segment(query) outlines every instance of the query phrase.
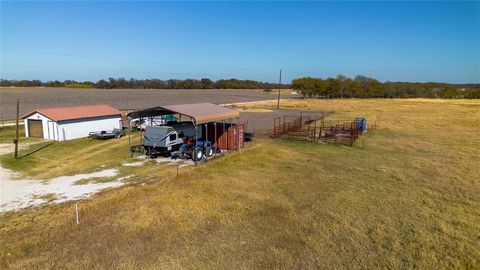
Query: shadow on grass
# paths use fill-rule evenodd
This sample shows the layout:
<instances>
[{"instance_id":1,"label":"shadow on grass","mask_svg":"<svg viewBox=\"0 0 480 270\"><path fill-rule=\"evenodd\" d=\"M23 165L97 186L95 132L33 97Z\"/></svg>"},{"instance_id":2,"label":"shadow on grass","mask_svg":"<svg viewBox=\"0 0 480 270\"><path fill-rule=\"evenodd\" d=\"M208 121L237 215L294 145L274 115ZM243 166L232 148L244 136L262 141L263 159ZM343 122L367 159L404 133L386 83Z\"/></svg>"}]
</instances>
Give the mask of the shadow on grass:
<instances>
[{"instance_id":1,"label":"shadow on grass","mask_svg":"<svg viewBox=\"0 0 480 270\"><path fill-rule=\"evenodd\" d=\"M19 157L17 158L20 159L27 157L44 149L54 144L52 143L54 142L47 144L40 147L34 150Z\"/></svg>"}]
</instances>

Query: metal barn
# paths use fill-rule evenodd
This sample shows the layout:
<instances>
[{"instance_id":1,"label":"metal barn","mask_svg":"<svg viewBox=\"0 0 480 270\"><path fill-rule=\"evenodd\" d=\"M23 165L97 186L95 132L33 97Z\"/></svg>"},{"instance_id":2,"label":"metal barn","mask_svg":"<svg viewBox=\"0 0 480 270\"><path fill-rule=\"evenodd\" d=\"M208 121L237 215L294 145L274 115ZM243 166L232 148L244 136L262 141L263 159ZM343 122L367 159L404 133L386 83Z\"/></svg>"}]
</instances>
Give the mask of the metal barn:
<instances>
[{"instance_id":1,"label":"metal barn","mask_svg":"<svg viewBox=\"0 0 480 270\"><path fill-rule=\"evenodd\" d=\"M130 120L139 118L148 120L150 118L158 116L173 115L180 121L191 121L194 125L196 129L197 138L205 138L213 143L214 146L224 150L238 150L244 146L244 125L240 123L239 117L240 113L234 110L210 103L197 103L195 104L168 105L139 110L130 113L126 116ZM130 132L129 135L129 148L136 147L130 141ZM140 140L140 145L144 143ZM139 139L142 140L142 135Z\"/></svg>"},{"instance_id":2,"label":"metal barn","mask_svg":"<svg viewBox=\"0 0 480 270\"><path fill-rule=\"evenodd\" d=\"M108 105L91 105L87 106L64 107L58 108L46 108L36 109L25 115L23 117L26 137L35 137L58 141L63 141L87 137L90 132L111 130L121 128L121 112L118 110Z\"/></svg>"}]
</instances>

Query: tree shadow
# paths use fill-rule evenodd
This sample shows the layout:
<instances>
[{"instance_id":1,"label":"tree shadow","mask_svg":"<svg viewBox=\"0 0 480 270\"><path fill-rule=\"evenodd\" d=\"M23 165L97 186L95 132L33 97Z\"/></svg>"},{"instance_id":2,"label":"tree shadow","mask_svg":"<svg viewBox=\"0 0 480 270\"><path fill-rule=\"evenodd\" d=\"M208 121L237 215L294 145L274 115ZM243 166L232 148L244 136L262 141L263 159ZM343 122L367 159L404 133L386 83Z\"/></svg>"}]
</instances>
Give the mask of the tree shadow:
<instances>
[{"instance_id":1,"label":"tree shadow","mask_svg":"<svg viewBox=\"0 0 480 270\"><path fill-rule=\"evenodd\" d=\"M19 157L17 158L20 159L21 159L29 156L40 151L41 150L42 150L54 144L52 143L54 142L47 144L40 147L34 150Z\"/></svg>"}]
</instances>

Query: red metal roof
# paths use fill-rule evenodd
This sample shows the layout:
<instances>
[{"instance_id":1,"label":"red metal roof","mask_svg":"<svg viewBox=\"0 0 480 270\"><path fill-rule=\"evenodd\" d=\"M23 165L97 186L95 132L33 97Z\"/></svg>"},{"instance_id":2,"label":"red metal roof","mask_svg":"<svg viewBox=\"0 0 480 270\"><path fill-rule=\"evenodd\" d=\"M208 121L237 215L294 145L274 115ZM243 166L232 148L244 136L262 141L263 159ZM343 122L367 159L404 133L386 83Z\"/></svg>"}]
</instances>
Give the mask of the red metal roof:
<instances>
[{"instance_id":1,"label":"red metal roof","mask_svg":"<svg viewBox=\"0 0 480 270\"><path fill-rule=\"evenodd\" d=\"M55 121L61 121L78 119L99 117L104 116L108 116L121 115L120 111L108 105L103 104L101 105L96 105L78 106L72 107L50 108L42 108L36 109L27 114L22 117L22 119L26 118L35 113L39 113Z\"/></svg>"}]
</instances>

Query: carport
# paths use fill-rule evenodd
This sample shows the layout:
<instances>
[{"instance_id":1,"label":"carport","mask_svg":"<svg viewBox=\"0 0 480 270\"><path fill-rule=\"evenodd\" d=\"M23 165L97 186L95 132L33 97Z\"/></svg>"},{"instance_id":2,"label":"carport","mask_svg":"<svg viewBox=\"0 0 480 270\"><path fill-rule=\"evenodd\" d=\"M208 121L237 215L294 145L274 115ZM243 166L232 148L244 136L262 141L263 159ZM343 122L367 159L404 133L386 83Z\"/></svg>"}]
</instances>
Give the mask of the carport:
<instances>
[{"instance_id":1,"label":"carport","mask_svg":"<svg viewBox=\"0 0 480 270\"><path fill-rule=\"evenodd\" d=\"M132 152L131 131L130 123L132 119L147 119L159 116L174 115L178 116L179 121L191 121L195 127L195 133L197 138L200 137L198 132L201 125L205 125L205 139L212 138L214 147L223 148L219 145L227 146L228 150L228 143L222 143L217 135L221 131L222 135L226 134L226 127L232 127L236 122L237 131L235 132L236 139L236 143L235 147L237 151L240 150L241 144L240 140L243 140L243 128L240 130L240 114L238 111L209 103L198 103L194 104L166 105L144 109L128 113L127 115L129 148ZM143 133L139 138L143 141ZM224 135L224 139L228 139ZM140 145L143 144L141 140Z\"/></svg>"}]
</instances>

